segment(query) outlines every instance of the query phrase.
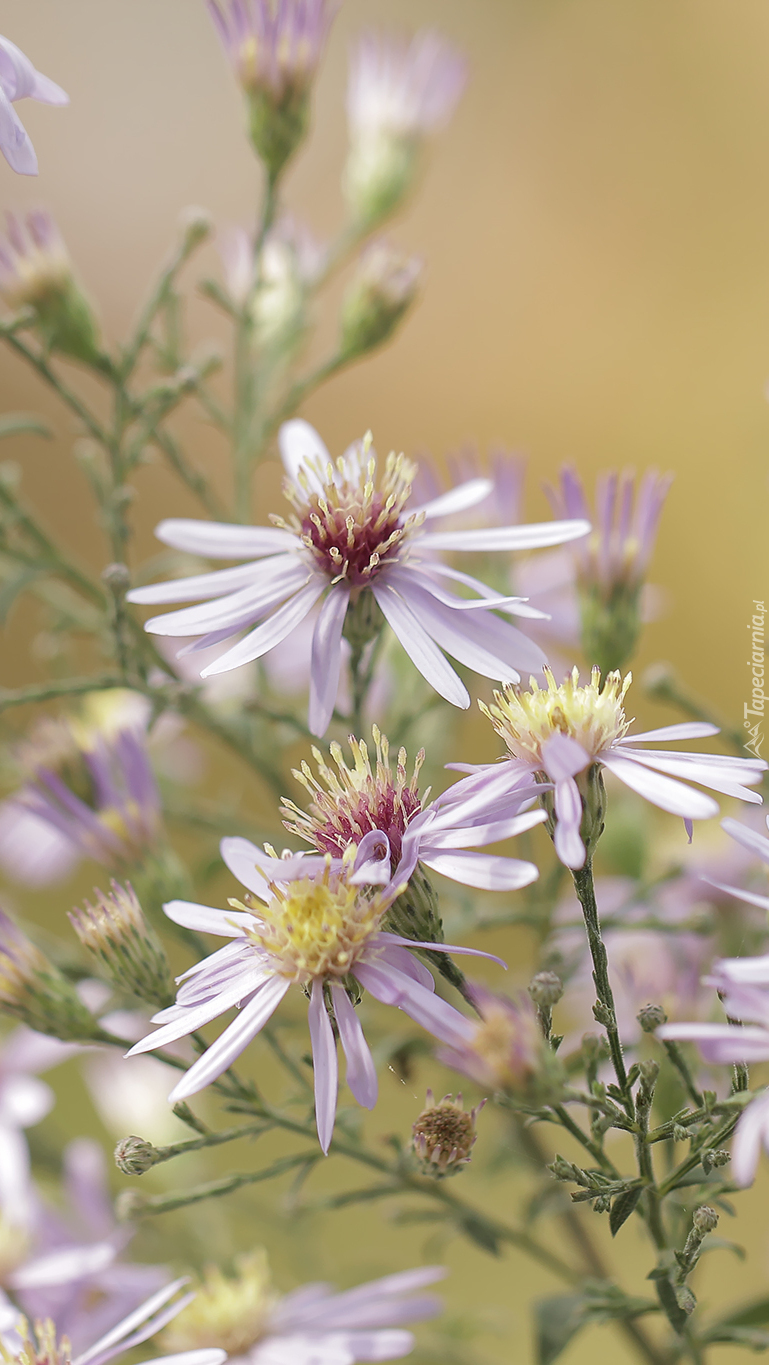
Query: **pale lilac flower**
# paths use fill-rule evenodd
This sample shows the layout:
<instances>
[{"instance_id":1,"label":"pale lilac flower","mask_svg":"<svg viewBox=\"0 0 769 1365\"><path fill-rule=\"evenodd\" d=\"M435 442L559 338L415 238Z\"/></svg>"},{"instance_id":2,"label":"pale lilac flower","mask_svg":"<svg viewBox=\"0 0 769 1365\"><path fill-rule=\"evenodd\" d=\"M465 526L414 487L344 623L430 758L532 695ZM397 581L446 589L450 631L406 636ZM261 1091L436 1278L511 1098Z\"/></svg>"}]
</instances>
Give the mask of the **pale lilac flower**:
<instances>
[{"instance_id":1,"label":"pale lilac flower","mask_svg":"<svg viewBox=\"0 0 769 1365\"><path fill-rule=\"evenodd\" d=\"M661 477L654 471L647 471L637 488L633 474L612 472L598 479L592 534L572 549L580 611L583 650L591 665L598 665L603 672L624 668L635 650L644 618L648 613L648 593L644 602L644 581L654 547L660 516L673 476ZM563 468L559 487L546 489L557 515L588 516L588 504L581 480L574 469Z\"/></svg>"},{"instance_id":2,"label":"pale lilac flower","mask_svg":"<svg viewBox=\"0 0 769 1365\"><path fill-rule=\"evenodd\" d=\"M277 103L297 92L306 90L315 74L335 7L329 0L207 0L208 8L226 53L241 86L247 92L268 91Z\"/></svg>"},{"instance_id":3,"label":"pale lilac flower","mask_svg":"<svg viewBox=\"0 0 769 1365\"><path fill-rule=\"evenodd\" d=\"M163 1343L174 1348L191 1347L219 1339L230 1352L233 1365L341 1365L398 1358L407 1355L414 1347L413 1333L403 1329L404 1324L431 1318L442 1310L442 1301L434 1295L416 1292L444 1277L443 1267L431 1266L405 1271L336 1294L326 1283L308 1284L282 1297L273 1291L266 1259L262 1251L238 1259L235 1277L226 1279L217 1271L207 1273L193 1302L164 1334Z\"/></svg>"},{"instance_id":4,"label":"pale lilac flower","mask_svg":"<svg viewBox=\"0 0 769 1365\"><path fill-rule=\"evenodd\" d=\"M769 867L769 839L747 826L727 817L721 823L723 829L742 847L757 855ZM707 881L716 888L758 908L769 911L769 896L724 884L707 876ZM769 828L769 815L765 820Z\"/></svg>"},{"instance_id":5,"label":"pale lilac flower","mask_svg":"<svg viewBox=\"0 0 769 1365\"><path fill-rule=\"evenodd\" d=\"M588 524L580 521L447 533L425 529L425 523L477 503L491 491L487 480L475 480L422 507L408 507L415 467L402 456L390 455L380 475L369 438L355 444L334 464L314 429L299 419L282 426L279 444L287 474L286 493L296 509L290 523L276 517L271 527L247 527L178 519L162 522L155 532L161 541L183 551L225 559L248 554L252 559L241 566L133 590L128 599L146 605L206 598L202 604L152 618L144 627L154 634L179 636L200 635L200 649L248 631L244 638L203 671L205 677L258 659L289 636L324 598L314 631L309 723L314 734L323 734L329 724L340 684L342 632L359 622L368 592L420 672L441 696L458 706L469 707L470 695L442 651L486 676L515 681L521 669L539 669L544 659L541 650L495 611L526 616L538 614L519 599L499 595L474 578L445 566L433 551L509 550L554 545L587 533ZM440 585L443 578L458 581L477 595L460 599Z\"/></svg>"},{"instance_id":6,"label":"pale lilac flower","mask_svg":"<svg viewBox=\"0 0 769 1365\"><path fill-rule=\"evenodd\" d=\"M0 1215L9 1226L24 1228L30 1216L30 1160L24 1130L40 1122L52 1108L55 1101L53 1091L37 1074L69 1058L78 1049L74 1046L37 1033L24 1025L15 1029L4 1039L0 1048Z\"/></svg>"},{"instance_id":7,"label":"pale lilac flower","mask_svg":"<svg viewBox=\"0 0 769 1365\"><path fill-rule=\"evenodd\" d=\"M27 1322L17 1315L15 1324L5 1316L0 1331L5 1352L20 1365L36 1361L50 1365L80 1365L104 1365L115 1357L146 1341L160 1331L193 1300L194 1294L188 1293L170 1303L187 1282L186 1278L180 1278L159 1290L87 1349L71 1358L66 1341L58 1343L56 1325L51 1321L36 1324L34 1337L30 1336ZM142 1365L222 1365L228 1356L222 1349L201 1349L160 1357L153 1357Z\"/></svg>"},{"instance_id":8,"label":"pale lilac flower","mask_svg":"<svg viewBox=\"0 0 769 1365\"><path fill-rule=\"evenodd\" d=\"M595 501L596 515L591 512L579 474L572 468L564 467L561 472L560 486L545 488L557 516L590 519L593 528L591 534L572 549L580 581L583 585L598 586L608 595L619 585L639 586L645 577L654 547L661 513L672 481L672 475L661 476L654 470L647 471L636 489L635 475L627 471L621 474L614 471L598 478Z\"/></svg>"},{"instance_id":9,"label":"pale lilac flower","mask_svg":"<svg viewBox=\"0 0 769 1365\"><path fill-rule=\"evenodd\" d=\"M418 864L468 886L489 890L510 890L526 886L538 878L538 869L530 862L508 857L470 852L471 848L508 839L535 826L547 817L543 810L521 813L540 791L533 783L519 790L514 803L506 795L504 812L477 811L477 797L455 797L451 787L426 807L419 794L418 779L425 751L419 751L410 780L407 773L406 749L400 749L393 774L388 740L373 726L376 761L373 770L366 743L349 736L353 765L348 767L339 744L329 746L333 769L316 747L312 751L319 772L316 779L307 763L292 773L313 798L307 812L285 798L281 806L286 828L311 844L320 853L340 858L351 843L356 846L377 830L384 835L400 881L410 877Z\"/></svg>"},{"instance_id":10,"label":"pale lilac flower","mask_svg":"<svg viewBox=\"0 0 769 1365\"><path fill-rule=\"evenodd\" d=\"M295 348L304 334L307 318L307 295L323 272L328 254L326 246L319 242L307 226L291 214L281 216L267 235L259 257L259 286L257 290L256 263L253 234L238 225L221 231L217 243L222 263L227 293L236 307L243 309L249 302L257 340L260 345L274 349Z\"/></svg>"},{"instance_id":11,"label":"pale lilac flower","mask_svg":"<svg viewBox=\"0 0 769 1365\"><path fill-rule=\"evenodd\" d=\"M277 858L240 837L223 839L221 849L226 865L250 893L230 911L177 900L163 907L169 918L189 928L229 938L233 941L183 974L176 1004L152 1017L161 1027L130 1049L129 1056L174 1042L237 1005L240 1014L176 1084L169 1098L172 1103L199 1092L222 1074L269 1020L293 982L310 991L309 1022L313 1056L317 1128L322 1149L327 1152L334 1128L338 1082L336 1044L324 992L328 988L347 1065L347 1082L356 1100L371 1109L377 1100L377 1078L373 1059L342 980L351 974L376 1000L400 1008L425 1029L449 1044L461 1045L472 1025L459 1011L435 995L432 974L406 950L412 947L479 955L478 950L413 941L381 930L380 922L407 882L399 869L391 876L389 843L377 830L346 850L342 859L301 854Z\"/></svg>"},{"instance_id":12,"label":"pale lilac flower","mask_svg":"<svg viewBox=\"0 0 769 1365\"><path fill-rule=\"evenodd\" d=\"M483 1087L498 1090L525 1091L546 1067L550 1050L544 1039L536 1008L527 992L518 992L514 998L493 993L473 983L472 996L480 1017L471 1023L467 1038L460 1044L438 1050L438 1059Z\"/></svg>"},{"instance_id":13,"label":"pale lilac flower","mask_svg":"<svg viewBox=\"0 0 769 1365\"><path fill-rule=\"evenodd\" d=\"M71 262L59 230L50 214L40 210L27 213L23 219L12 213L7 214L7 230L5 238L0 239L0 294L11 309L17 310L25 306L36 306L52 295L63 293L72 277Z\"/></svg>"},{"instance_id":14,"label":"pale lilac flower","mask_svg":"<svg viewBox=\"0 0 769 1365\"><path fill-rule=\"evenodd\" d=\"M21 174L34 175L38 173L38 162L30 139L13 107L13 103L26 97L45 103L59 106L69 104L69 97L57 84L37 71L27 57L8 39L0 36L0 149L13 170Z\"/></svg>"},{"instance_id":15,"label":"pale lilac flower","mask_svg":"<svg viewBox=\"0 0 769 1365\"><path fill-rule=\"evenodd\" d=\"M411 187L423 141L448 121L461 95L466 80L466 63L460 54L436 31L422 30L409 41L396 36L367 32L352 52L347 100L350 135L350 152L344 178L345 191L356 220L369 226L390 214Z\"/></svg>"},{"instance_id":16,"label":"pale lilac flower","mask_svg":"<svg viewBox=\"0 0 769 1365\"><path fill-rule=\"evenodd\" d=\"M739 1023L672 1023L661 1026L657 1031L658 1037L697 1043L705 1062L718 1065L769 1061L769 955L759 957L723 959L715 963L706 982L717 990L727 1017ZM747 1107L741 1116L736 1130L732 1152L732 1172L737 1185L748 1186L754 1178L762 1145L769 1152L769 1091L763 1091Z\"/></svg>"},{"instance_id":17,"label":"pale lilac flower","mask_svg":"<svg viewBox=\"0 0 769 1365\"><path fill-rule=\"evenodd\" d=\"M421 30L409 41L397 35L369 32L361 36L352 54L347 99L347 110L353 138L392 135L420 138L436 131L450 119L466 83L467 67L465 59L438 33L432 30Z\"/></svg>"},{"instance_id":18,"label":"pale lilac flower","mask_svg":"<svg viewBox=\"0 0 769 1365\"><path fill-rule=\"evenodd\" d=\"M629 674L623 683L619 673L609 673L601 687L600 671L593 668L590 684L580 685L576 667L560 687L546 668L547 687L541 690L534 679L528 693L512 686L494 694L495 703L491 708L479 703L508 747L509 757L500 764L474 766L452 764L472 774L454 789L454 796L475 794L497 810L506 793L516 794L522 782L538 777L554 785L554 845L561 862L574 870L583 866L587 855L580 831L585 808L583 787L593 768L605 769L651 803L688 821L709 818L719 813L714 799L683 784L681 777L732 797L760 804L761 797L747 788L759 782L767 764L761 760L640 748L636 746L649 742L709 737L718 733L717 726L690 721L630 736L622 702L632 679Z\"/></svg>"},{"instance_id":19,"label":"pale lilac flower","mask_svg":"<svg viewBox=\"0 0 769 1365\"><path fill-rule=\"evenodd\" d=\"M111 867L129 865L142 857L158 838L161 817L160 798L147 751L148 704L135 694L117 691L93 695L78 716L44 720L18 752L19 765L27 778L16 792L0 805L0 864L13 879L32 886L45 885L68 873L84 855Z\"/></svg>"},{"instance_id":20,"label":"pale lilac flower","mask_svg":"<svg viewBox=\"0 0 769 1365\"><path fill-rule=\"evenodd\" d=\"M21 1255L12 1270L3 1277L3 1284L30 1321L54 1319L59 1333L67 1335L75 1351L84 1351L169 1279L165 1268L127 1262L119 1259L132 1235L132 1229L115 1221L109 1190L104 1153L97 1143L83 1137L69 1144L64 1153L64 1191L68 1207L65 1216L46 1206L31 1190L31 1214L25 1237L17 1237ZM3 1317L12 1306L7 1298L0 1308Z\"/></svg>"}]
</instances>

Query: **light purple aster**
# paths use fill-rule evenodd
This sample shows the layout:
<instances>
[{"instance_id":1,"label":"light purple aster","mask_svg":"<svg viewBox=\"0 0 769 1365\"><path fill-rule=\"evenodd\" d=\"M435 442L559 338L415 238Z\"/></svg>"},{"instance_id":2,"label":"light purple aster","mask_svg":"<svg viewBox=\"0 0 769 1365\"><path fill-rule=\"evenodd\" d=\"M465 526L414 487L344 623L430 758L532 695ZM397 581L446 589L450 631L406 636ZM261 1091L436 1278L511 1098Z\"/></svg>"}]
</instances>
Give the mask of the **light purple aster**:
<instances>
[{"instance_id":1,"label":"light purple aster","mask_svg":"<svg viewBox=\"0 0 769 1365\"><path fill-rule=\"evenodd\" d=\"M769 866L769 839L751 828L728 817L721 822L722 828L743 848L758 856L765 865ZM769 896L727 885L710 877L702 878L719 890L758 908L769 912ZM769 828L769 815L765 820Z\"/></svg>"},{"instance_id":2,"label":"light purple aster","mask_svg":"<svg viewBox=\"0 0 769 1365\"><path fill-rule=\"evenodd\" d=\"M428 1266L397 1273L337 1294L327 1283L310 1283L282 1297L272 1290L266 1258L262 1252L255 1252L235 1263L236 1293L231 1292L232 1280L223 1281L216 1272L204 1279L195 1302L164 1334L163 1342L177 1349L212 1337L210 1322L222 1319L221 1291L225 1288L224 1301L230 1309L221 1340L231 1351L232 1365L351 1365L359 1361L380 1361L404 1357L414 1348L414 1336L403 1325L436 1316L443 1307L440 1297L418 1292L446 1275L442 1267ZM234 1302L243 1304L242 1318L231 1306Z\"/></svg>"},{"instance_id":3,"label":"light purple aster","mask_svg":"<svg viewBox=\"0 0 769 1365\"><path fill-rule=\"evenodd\" d=\"M31 1321L53 1319L60 1333L67 1336L76 1352L85 1350L170 1278L165 1268L122 1261L119 1256L132 1236L132 1230L115 1222L109 1191L104 1153L97 1143L83 1137L69 1144L64 1154L64 1190L68 1206L65 1217L44 1205L30 1184L28 1226L17 1228L20 1259L3 1278L3 1289L10 1291L18 1307L0 1290L0 1332L18 1316L19 1307Z\"/></svg>"},{"instance_id":4,"label":"light purple aster","mask_svg":"<svg viewBox=\"0 0 769 1365\"><path fill-rule=\"evenodd\" d=\"M40 1122L52 1108L55 1101L54 1091L36 1074L70 1058L79 1048L20 1026L5 1037L0 1048L0 1215L5 1223L13 1227L25 1228L31 1216L30 1158L24 1130Z\"/></svg>"},{"instance_id":5,"label":"light purple aster","mask_svg":"<svg viewBox=\"0 0 769 1365\"><path fill-rule=\"evenodd\" d=\"M72 276L71 263L58 227L49 213L38 210L28 213L22 218L14 214L8 213L6 238L0 240L0 293L8 305L15 310L27 305L34 307L52 295L63 293Z\"/></svg>"},{"instance_id":6,"label":"light purple aster","mask_svg":"<svg viewBox=\"0 0 769 1365\"><path fill-rule=\"evenodd\" d=\"M35 175L38 171L38 162L33 146L13 106L14 102L27 97L44 103L61 106L69 103L69 97L57 84L37 71L29 60L14 43L0 35L0 150L13 170L20 174Z\"/></svg>"},{"instance_id":7,"label":"light purple aster","mask_svg":"<svg viewBox=\"0 0 769 1365\"><path fill-rule=\"evenodd\" d=\"M84 855L113 868L139 861L158 837L161 815L160 798L148 755L146 729L149 708L142 697L117 691L110 694L95 694L79 717L43 720L19 752L19 763L28 780L0 806L0 866L17 881L34 886L46 885L66 875Z\"/></svg>"},{"instance_id":8,"label":"light purple aster","mask_svg":"<svg viewBox=\"0 0 769 1365\"><path fill-rule=\"evenodd\" d=\"M579 579L584 585L599 586L607 594L619 584L639 586L645 577L654 547L661 513L672 481L672 475L661 476L654 470L647 471L637 486L633 473L612 471L597 480L594 515L590 509L580 477L576 470L565 466L561 472L560 485L546 489L555 514L562 517L577 517L589 519L593 527L592 534L573 548Z\"/></svg>"},{"instance_id":9,"label":"light purple aster","mask_svg":"<svg viewBox=\"0 0 769 1365\"><path fill-rule=\"evenodd\" d=\"M65 1339L60 1344L57 1338L57 1326L51 1321L36 1324L34 1337L30 1336L27 1320L17 1317L16 1325L1 1328L2 1344L12 1361L15 1355L18 1365L29 1365L30 1361L44 1362L48 1365L102 1365L147 1340L160 1331L195 1298L194 1293L187 1293L178 1298L174 1298L187 1282L187 1278L180 1278L159 1290L87 1349L72 1357ZM226 1351L219 1349L199 1349L161 1357L153 1357L142 1365L222 1365L227 1358Z\"/></svg>"},{"instance_id":10,"label":"light purple aster","mask_svg":"<svg viewBox=\"0 0 769 1365\"><path fill-rule=\"evenodd\" d=\"M724 959L716 962L704 982L716 989L727 1016L740 1023L666 1023L656 1031L660 1038L695 1042L706 1062L718 1065L769 1061L769 955L759 957ZM762 1145L769 1153L769 1090L764 1090L744 1110L736 1129L732 1150L732 1174L738 1185L747 1187L754 1179Z\"/></svg>"},{"instance_id":11,"label":"light purple aster","mask_svg":"<svg viewBox=\"0 0 769 1365\"><path fill-rule=\"evenodd\" d=\"M761 804L762 797L747 788L758 783L767 765L764 761L721 755L683 753L637 747L650 741L702 738L718 734L717 726L691 721L630 736L623 703L632 676L622 681L619 673L610 673L601 685L600 671L593 668L590 684L580 685L577 668L560 686L546 668L547 686L542 690L532 678L529 692L511 686L496 694L491 708L479 703L508 747L509 757L499 765L449 765L471 774L454 789L454 797L473 794L486 799L490 809L498 810L506 792L516 794L523 780L535 778L553 785L554 846L561 861L572 870L582 868L587 856L581 833L587 792L584 783L593 769L605 769L646 800L688 822L717 815L719 807L713 798L678 781L679 777L741 800Z\"/></svg>"},{"instance_id":12,"label":"light purple aster","mask_svg":"<svg viewBox=\"0 0 769 1365\"><path fill-rule=\"evenodd\" d=\"M431 973L407 950L414 947L484 956L479 950L413 941L380 929L384 915L408 882L408 869L391 874L389 843L378 830L348 848L342 860L305 854L273 856L240 837L222 840L223 861L250 893L226 910L175 900L163 908L170 919L189 928L229 938L233 941L184 973L175 1004L152 1017L161 1027L130 1049L129 1056L173 1043L237 1005L239 1015L185 1074L168 1097L172 1103L194 1095L220 1076L269 1020L293 982L310 993L309 1021L314 1067L316 1119L321 1148L327 1152L333 1134L338 1090L337 1047L327 1005L332 1005L347 1066L347 1083L355 1098L367 1109L375 1106L378 1088L375 1066L355 1010L343 984L350 975L377 1000L399 1008L436 1037L456 1047L468 1038L471 1022L436 994Z\"/></svg>"},{"instance_id":13,"label":"light purple aster","mask_svg":"<svg viewBox=\"0 0 769 1365\"><path fill-rule=\"evenodd\" d=\"M496 612L536 617L538 613L519 598L502 596L474 578L442 563L434 552L527 549L562 543L588 533L589 524L577 521L447 532L429 529L430 522L478 503L494 491L490 480L474 479L422 507L408 506L415 467L402 456L390 455L381 473L369 437L352 445L335 464L314 429L299 419L281 427L280 446L287 477L285 491L295 510L290 522L274 516L272 527L251 527L175 519L162 522L155 532L162 542L182 551L225 559L248 555L250 561L237 567L133 590L127 600L144 605L206 599L202 604L152 618L144 628L157 635L200 636L196 648L206 648L247 630L247 635L204 670L202 677L222 672L260 658L289 636L323 598L314 631L310 701L310 727L317 736L326 732L339 690L342 634L378 608L421 673L442 697L460 707L469 707L470 695L442 651L483 675L507 681L519 681L518 669L537 670L546 661L541 649ZM475 597L457 597L442 585L446 577L474 591ZM379 631L378 621L368 629L370 639Z\"/></svg>"},{"instance_id":14,"label":"light purple aster","mask_svg":"<svg viewBox=\"0 0 769 1365\"><path fill-rule=\"evenodd\" d=\"M347 110L353 139L389 136L421 138L436 131L449 120L460 98L466 81L467 65L461 54L435 30L421 30L410 41L395 34L367 33L361 36L352 52L347 100Z\"/></svg>"},{"instance_id":15,"label":"light purple aster","mask_svg":"<svg viewBox=\"0 0 769 1365\"><path fill-rule=\"evenodd\" d=\"M353 763L349 767L338 744L329 747L333 769L318 749L312 749L319 773L316 779L307 763L292 773L312 797L308 812L288 800L282 802L285 828L311 844L320 853L339 858L351 844L358 846L366 836L379 831L387 840L383 847L398 866L398 880L410 878L418 864L462 884L485 890L513 890L531 884L539 875L536 865L516 858L476 853L473 848L507 840L546 820L544 810L525 811L542 789L528 781L513 797L506 793L503 810L492 811L473 794L456 796L452 787L425 807L417 785L425 751L418 754L410 781L406 772L406 750L400 749L393 773L388 739L373 727L376 761L373 767L366 742L349 737Z\"/></svg>"},{"instance_id":16,"label":"light purple aster","mask_svg":"<svg viewBox=\"0 0 769 1365\"><path fill-rule=\"evenodd\" d=\"M229 60L242 88L247 91L267 90L276 101L284 99L287 94L306 89L315 74L327 33L335 11L335 5L326 0L207 0L208 8Z\"/></svg>"}]
</instances>

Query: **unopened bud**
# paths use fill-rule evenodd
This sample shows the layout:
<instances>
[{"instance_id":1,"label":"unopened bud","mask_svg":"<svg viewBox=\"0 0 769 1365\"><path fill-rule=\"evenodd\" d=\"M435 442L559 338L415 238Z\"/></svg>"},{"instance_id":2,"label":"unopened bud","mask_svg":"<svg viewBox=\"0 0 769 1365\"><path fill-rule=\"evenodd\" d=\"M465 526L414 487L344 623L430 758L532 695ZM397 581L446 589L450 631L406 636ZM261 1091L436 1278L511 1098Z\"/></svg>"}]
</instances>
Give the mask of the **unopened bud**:
<instances>
[{"instance_id":1,"label":"unopened bud","mask_svg":"<svg viewBox=\"0 0 769 1365\"><path fill-rule=\"evenodd\" d=\"M130 586L130 571L124 563L116 562L108 565L103 569L101 574L102 582L113 592L124 592Z\"/></svg>"},{"instance_id":2,"label":"unopened bud","mask_svg":"<svg viewBox=\"0 0 769 1365\"><path fill-rule=\"evenodd\" d=\"M122 886L112 881L110 895L96 890L96 903L72 910L69 918L82 945L96 960L112 984L121 992L128 992L156 1008L166 1008L175 999L175 988L162 944L146 919L131 885Z\"/></svg>"},{"instance_id":3,"label":"unopened bud","mask_svg":"<svg viewBox=\"0 0 769 1365\"><path fill-rule=\"evenodd\" d=\"M603 1213L608 1212L611 1206L611 1197L607 1195L599 1195L593 1202L592 1206L594 1211L597 1213Z\"/></svg>"},{"instance_id":4,"label":"unopened bud","mask_svg":"<svg viewBox=\"0 0 769 1365\"><path fill-rule=\"evenodd\" d=\"M0 291L8 305L15 309L28 308L34 317L34 324L46 351L55 351L101 369L105 362L97 323L90 305L76 282L68 253L54 221L46 212L33 211L23 219L8 214L8 236L3 245L3 267L0 276Z\"/></svg>"},{"instance_id":5,"label":"unopened bud","mask_svg":"<svg viewBox=\"0 0 769 1365\"><path fill-rule=\"evenodd\" d=\"M541 971L534 976L528 987L529 993L535 1004L540 1007L552 1007L562 998L564 990L563 984L560 978L554 971Z\"/></svg>"},{"instance_id":6,"label":"unopened bud","mask_svg":"<svg viewBox=\"0 0 769 1365\"><path fill-rule=\"evenodd\" d=\"M424 1173L440 1177L454 1174L470 1160L470 1154L476 1140L476 1117L486 1100L468 1112L464 1109L461 1094L457 1094L456 1100L450 1095L446 1095L436 1104L431 1090L427 1090L426 1106L413 1125L412 1145Z\"/></svg>"},{"instance_id":7,"label":"unopened bud","mask_svg":"<svg viewBox=\"0 0 769 1365\"><path fill-rule=\"evenodd\" d=\"M643 1031L647 1033L652 1033L661 1025L667 1021L667 1016L662 1006L657 1005L647 1004L641 1008L636 1017Z\"/></svg>"},{"instance_id":8,"label":"unopened bud","mask_svg":"<svg viewBox=\"0 0 769 1365\"><path fill-rule=\"evenodd\" d=\"M729 1151L716 1149L706 1149L701 1156L701 1164L707 1174L711 1169L725 1166L730 1161L731 1155Z\"/></svg>"},{"instance_id":9,"label":"unopened bud","mask_svg":"<svg viewBox=\"0 0 769 1365\"><path fill-rule=\"evenodd\" d=\"M696 1297L688 1285L680 1285L675 1287L674 1293L677 1304L680 1310L688 1316L690 1316L696 1306Z\"/></svg>"},{"instance_id":10,"label":"unopened bud","mask_svg":"<svg viewBox=\"0 0 769 1365\"><path fill-rule=\"evenodd\" d=\"M693 1213L693 1225L696 1231L703 1236L715 1230L719 1221L719 1215L711 1206L701 1206Z\"/></svg>"},{"instance_id":11,"label":"unopened bud","mask_svg":"<svg viewBox=\"0 0 769 1365\"><path fill-rule=\"evenodd\" d=\"M36 1031L67 1041L81 1041L93 1038L98 1029L96 1020L80 999L72 985L28 938L0 911L0 1009Z\"/></svg>"},{"instance_id":12,"label":"unopened bud","mask_svg":"<svg viewBox=\"0 0 769 1365\"><path fill-rule=\"evenodd\" d=\"M362 257L342 303L340 352L348 358L364 354L387 341L414 299L422 269L422 260L407 256L387 243L381 241L371 244Z\"/></svg>"},{"instance_id":13,"label":"unopened bud","mask_svg":"<svg viewBox=\"0 0 769 1365\"><path fill-rule=\"evenodd\" d=\"M641 1062L639 1066L639 1071L642 1082L647 1088L653 1087L657 1080L660 1068L659 1064L656 1060L648 1059Z\"/></svg>"},{"instance_id":14,"label":"unopened bud","mask_svg":"<svg viewBox=\"0 0 769 1365\"><path fill-rule=\"evenodd\" d=\"M180 213L179 224L182 232L184 249L186 253L206 239L212 233L214 226L213 220L210 214L206 209L199 206L192 205L187 207Z\"/></svg>"},{"instance_id":15,"label":"unopened bud","mask_svg":"<svg viewBox=\"0 0 769 1365\"><path fill-rule=\"evenodd\" d=\"M132 1135L120 1140L117 1145L114 1152L114 1159L118 1168L125 1176L141 1176L155 1164L157 1159L157 1149L145 1139Z\"/></svg>"}]
</instances>

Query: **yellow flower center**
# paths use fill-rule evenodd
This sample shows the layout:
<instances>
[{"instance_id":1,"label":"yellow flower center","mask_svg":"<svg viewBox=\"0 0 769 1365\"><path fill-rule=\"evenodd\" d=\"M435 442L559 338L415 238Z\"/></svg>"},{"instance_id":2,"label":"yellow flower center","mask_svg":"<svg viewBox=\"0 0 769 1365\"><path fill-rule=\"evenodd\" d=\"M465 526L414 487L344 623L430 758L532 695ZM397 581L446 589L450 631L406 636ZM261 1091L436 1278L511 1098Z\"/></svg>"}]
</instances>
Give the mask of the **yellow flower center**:
<instances>
[{"instance_id":1,"label":"yellow flower center","mask_svg":"<svg viewBox=\"0 0 769 1365\"><path fill-rule=\"evenodd\" d=\"M412 514L402 526L400 520L411 491L417 466L400 454L388 454L381 479L377 477L376 456L366 458L372 439L369 432L364 439L362 459L339 457L335 466L329 463L324 470L319 461L307 463L300 471L297 482L286 480L284 490L296 513L288 528L297 532L316 563L333 581L346 580L353 589L365 588L384 565L395 561L403 541L423 522L423 514ZM272 523L285 528L289 524L273 515ZM317 490L317 480L322 484L322 492Z\"/></svg>"},{"instance_id":2,"label":"yellow flower center","mask_svg":"<svg viewBox=\"0 0 769 1365\"><path fill-rule=\"evenodd\" d=\"M19 1352L13 1352L6 1347L0 1338L0 1360L6 1365L71 1365L71 1347L68 1338L64 1335L57 1344L55 1325L50 1319L35 1323L34 1335L30 1334L29 1324L21 1314L15 1328L22 1338L22 1346Z\"/></svg>"},{"instance_id":3,"label":"yellow flower center","mask_svg":"<svg viewBox=\"0 0 769 1365\"><path fill-rule=\"evenodd\" d=\"M232 1355L245 1354L265 1332L269 1316L278 1300L272 1289L266 1253L260 1249L237 1260L235 1276L227 1277L215 1266L207 1270L193 1300L162 1333L161 1339L164 1350L171 1352L220 1347Z\"/></svg>"},{"instance_id":4,"label":"yellow flower center","mask_svg":"<svg viewBox=\"0 0 769 1365\"><path fill-rule=\"evenodd\" d=\"M623 701L633 676L629 673L623 681L618 672L608 673L601 688L600 670L594 667L589 684L580 685L578 669L574 668L563 684L558 685L551 671L545 666L547 688L540 688L532 677L529 692L513 686L494 692L494 706L479 703L513 757L541 763L543 744L559 732L576 740L594 760L612 743L624 736L630 723L625 717Z\"/></svg>"},{"instance_id":5,"label":"yellow flower center","mask_svg":"<svg viewBox=\"0 0 769 1365\"><path fill-rule=\"evenodd\" d=\"M321 878L307 878L289 883L286 889L273 885L273 900L265 907L259 904L253 927L246 930L249 940L278 960L278 974L303 984L311 980L329 977L341 978L349 973L371 937L379 928L383 913L380 896L368 896L363 888L349 883L345 874L352 865L356 850L352 846L345 855L346 866L341 873L331 873L328 865ZM240 909L240 902L230 900L230 904Z\"/></svg>"}]
</instances>

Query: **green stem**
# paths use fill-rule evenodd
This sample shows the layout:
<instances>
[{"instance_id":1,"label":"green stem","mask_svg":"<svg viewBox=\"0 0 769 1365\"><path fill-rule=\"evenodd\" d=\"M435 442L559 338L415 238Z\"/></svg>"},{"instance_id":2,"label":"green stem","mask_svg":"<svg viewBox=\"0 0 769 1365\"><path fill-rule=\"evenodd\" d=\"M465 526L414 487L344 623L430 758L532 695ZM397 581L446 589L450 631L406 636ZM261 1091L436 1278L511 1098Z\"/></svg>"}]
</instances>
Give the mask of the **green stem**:
<instances>
[{"instance_id":1,"label":"green stem","mask_svg":"<svg viewBox=\"0 0 769 1365\"><path fill-rule=\"evenodd\" d=\"M125 681L122 677L109 674L103 675L96 674L90 677L65 679L30 685L11 691L0 689L0 712L15 706L43 702L63 696L73 696L108 689L125 687Z\"/></svg>"},{"instance_id":2,"label":"green stem","mask_svg":"<svg viewBox=\"0 0 769 1365\"><path fill-rule=\"evenodd\" d=\"M603 1016L601 1020L607 1034L613 1066L628 1114L633 1117L632 1099L629 1092L621 1042L617 1025L614 998L609 978L607 953L602 937L594 885L591 859L587 859L582 869L572 869L575 889L583 911L589 947L593 964L593 976L598 1000Z\"/></svg>"},{"instance_id":3,"label":"green stem","mask_svg":"<svg viewBox=\"0 0 769 1365\"><path fill-rule=\"evenodd\" d=\"M677 1043L672 1040L663 1040L663 1045L670 1061L678 1072L688 1096L698 1109L702 1107L703 1101L702 1096L695 1083L689 1067L683 1054Z\"/></svg>"},{"instance_id":4,"label":"green stem","mask_svg":"<svg viewBox=\"0 0 769 1365\"><path fill-rule=\"evenodd\" d=\"M262 1123L255 1123L237 1126L217 1132L209 1132L196 1139L192 1139L159 1148L154 1148L152 1156L153 1166L191 1152L232 1142L242 1137L259 1136L268 1130Z\"/></svg>"}]
</instances>

